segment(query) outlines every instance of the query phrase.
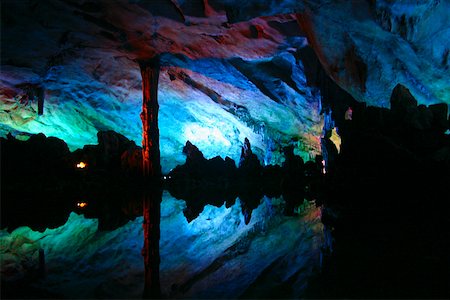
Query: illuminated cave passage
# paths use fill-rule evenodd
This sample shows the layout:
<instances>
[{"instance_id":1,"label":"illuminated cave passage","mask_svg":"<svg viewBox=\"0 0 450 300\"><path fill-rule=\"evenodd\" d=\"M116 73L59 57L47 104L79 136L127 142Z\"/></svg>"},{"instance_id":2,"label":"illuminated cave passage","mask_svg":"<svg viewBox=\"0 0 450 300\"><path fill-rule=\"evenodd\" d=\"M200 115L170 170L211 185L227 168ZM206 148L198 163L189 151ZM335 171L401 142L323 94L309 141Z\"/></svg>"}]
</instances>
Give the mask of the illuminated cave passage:
<instances>
[{"instance_id":1,"label":"illuminated cave passage","mask_svg":"<svg viewBox=\"0 0 450 300\"><path fill-rule=\"evenodd\" d=\"M167 0L71 1L1 1L0 137L1 157L1 199L0 262L2 298L294 298L450 298L449 222L447 204L450 177L449 62L450 36L449 1L411 1L305 1Z\"/></svg>"}]
</instances>

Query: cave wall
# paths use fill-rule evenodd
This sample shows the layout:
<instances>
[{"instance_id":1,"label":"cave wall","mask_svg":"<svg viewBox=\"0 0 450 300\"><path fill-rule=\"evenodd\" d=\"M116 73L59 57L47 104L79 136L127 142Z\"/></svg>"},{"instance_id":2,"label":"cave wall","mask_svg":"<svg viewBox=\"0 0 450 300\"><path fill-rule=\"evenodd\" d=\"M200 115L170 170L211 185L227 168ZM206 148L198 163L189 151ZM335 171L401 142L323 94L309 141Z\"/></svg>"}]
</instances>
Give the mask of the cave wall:
<instances>
[{"instance_id":1,"label":"cave wall","mask_svg":"<svg viewBox=\"0 0 450 300\"><path fill-rule=\"evenodd\" d=\"M3 137L9 132L19 138L26 139L29 134L42 132L48 136L56 136L66 141L72 151L86 144L95 144L97 130L114 130L141 144L142 127L139 115L142 101L141 80L137 60L161 52L161 69L159 89L162 172L167 172L176 165L185 162L181 147L189 140L198 146L208 158L218 155L229 156L237 161L244 138L248 136L261 161L278 164L282 159L280 153L282 145L295 144L297 153L309 158L308 152L320 153L320 118L319 114L320 96L313 88L307 86L302 62L294 58L293 51L307 45L305 36L284 37L285 26L297 27L293 16L256 19L249 22L233 25L225 24L226 18L224 12L211 11L212 16L177 18L172 6L150 7L139 2L120 1L112 3L42 1L26 3L7 2L3 7L2 56L0 130ZM43 90L45 102L43 115L37 115L37 101L28 95L29 86L39 86ZM268 146L274 155L265 153Z\"/></svg>"},{"instance_id":2,"label":"cave wall","mask_svg":"<svg viewBox=\"0 0 450 300\"><path fill-rule=\"evenodd\" d=\"M212 5L226 9L230 22L241 22L259 16L292 13L298 13L299 22L329 75L343 88L359 101L363 101L370 105L388 108L390 92L399 83L409 88L420 104L450 103L450 80L448 74L449 66L448 55L450 47L450 21L448 17L450 6L449 1L423 0L419 1L407 0L387 1L383 0L361 1L294 1L290 0L276 1L266 1L263 5L259 0L242 2L233 0L215 0L209 1Z\"/></svg>"},{"instance_id":3,"label":"cave wall","mask_svg":"<svg viewBox=\"0 0 450 300\"><path fill-rule=\"evenodd\" d=\"M190 139L208 158L217 155L238 159L243 139L248 137L261 161L279 164L283 159L280 153L281 147L291 144L304 159L320 152L322 95L326 97L326 102L347 102L347 95L325 95L319 85L311 83L311 56L301 56L302 51L311 47L325 70L317 75L323 79L330 76L337 85L358 101L381 107L389 107L390 92L398 82L408 88L420 104L449 103L450 87L448 75L449 23L444 12L450 10L446 1L316 1L247 1L243 3L231 0L189 1L107 1L7 1L2 3L2 27L0 91L0 133L3 137L9 132L19 138L26 139L28 134L41 132L64 139L72 150L96 142L96 131L112 129L141 144L142 126L139 117L142 98L141 80L137 61L160 54L162 60L159 89L162 168L164 173L185 160L180 149ZM38 114L38 101L44 102L42 115Z\"/></svg>"}]
</instances>

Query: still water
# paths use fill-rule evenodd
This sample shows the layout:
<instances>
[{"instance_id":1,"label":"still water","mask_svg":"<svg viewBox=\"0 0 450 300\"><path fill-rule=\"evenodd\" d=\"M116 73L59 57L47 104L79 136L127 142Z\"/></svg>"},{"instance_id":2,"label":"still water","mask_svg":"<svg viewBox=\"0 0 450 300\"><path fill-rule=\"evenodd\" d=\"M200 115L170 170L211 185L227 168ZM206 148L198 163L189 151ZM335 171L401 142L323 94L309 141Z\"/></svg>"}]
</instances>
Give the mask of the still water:
<instances>
[{"instance_id":1,"label":"still water","mask_svg":"<svg viewBox=\"0 0 450 300\"><path fill-rule=\"evenodd\" d=\"M163 297L176 298L238 298L301 297L312 275L318 272L320 261L320 250L323 240L323 227L320 221L320 209L311 203L305 202L295 208L293 216L287 216L283 213L286 205L284 199L263 197L251 212L251 218L245 217L246 213L239 198L231 203L206 204L193 220L185 201L174 197L164 190L161 203L160 278ZM64 225L42 231L33 230L24 225L10 232L1 229L0 238L0 247L2 280L29 280L31 286L48 291L57 296L68 298L141 298L144 285L144 266L141 252L143 244L143 217L138 214L122 224L109 229L99 225L99 219L91 217L88 209L91 204L87 200L85 205L77 202ZM130 204L120 208L130 216L139 209ZM39 249L45 253L45 266L39 266Z\"/></svg>"}]
</instances>

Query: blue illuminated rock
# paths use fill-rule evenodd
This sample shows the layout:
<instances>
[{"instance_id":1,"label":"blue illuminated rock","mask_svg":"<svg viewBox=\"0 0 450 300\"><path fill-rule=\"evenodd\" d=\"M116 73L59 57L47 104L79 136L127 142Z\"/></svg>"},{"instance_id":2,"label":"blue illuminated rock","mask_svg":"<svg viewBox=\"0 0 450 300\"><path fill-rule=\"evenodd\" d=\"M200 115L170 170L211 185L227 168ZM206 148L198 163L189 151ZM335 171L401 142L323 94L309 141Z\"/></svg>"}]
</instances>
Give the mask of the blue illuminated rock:
<instances>
[{"instance_id":1,"label":"blue illuminated rock","mask_svg":"<svg viewBox=\"0 0 450 300\"><path fill-rule=\"evenodd\" d=\"M99 130L114 130L141 145L142 127L139 116L142 100L141 81L137 59L145 59L161 53L162 66L159 85L161 158L163 173L184 162L182 147L188 140L197 145L207 158L229 156L237 162L244 137L248 137L258 158L267 163L282 163L281 148L290 144L307 161L311 155L320 153L320 93L307 85L305 63L299 58L298 51L310 45L333 80L357 100L376 106L388 107L390 93L398 82L407 87L420 104L449 103L448 51L449 46L448 1L378 1L372 6L363 1L278 1L276 6L272 2L223 0L190 3L178 0L178 6L171 1L161 1L160 6L150 6L140 1L118 1L92 4L51 0L32 4L22 1L8 1L3 7L1 84L0 95L0 134L4 136L9 132L21 139L28 134L39 132L65 140L72 151L86 144L94 144ZM45 103L43 115L38 115L37 100L27 94L24 86L39 86L44 92Z\"/></svg>"}]
</instances>

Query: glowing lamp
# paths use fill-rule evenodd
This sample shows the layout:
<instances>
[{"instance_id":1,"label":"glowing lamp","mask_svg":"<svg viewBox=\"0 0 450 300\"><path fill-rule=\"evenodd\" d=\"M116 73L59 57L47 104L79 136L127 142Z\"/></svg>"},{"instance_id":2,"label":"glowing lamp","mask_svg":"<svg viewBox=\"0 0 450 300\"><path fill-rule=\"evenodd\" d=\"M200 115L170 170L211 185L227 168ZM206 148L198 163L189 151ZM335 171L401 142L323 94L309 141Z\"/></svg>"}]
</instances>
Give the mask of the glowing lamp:
<instances>
[{"instance_id":1,"label":"glowing lamp","mask_svg":"<svg viewBox=\"0 0 450 300\"><path fill-rule=\"evenodd\" d=\"M326 164L325 160L322 160L321 165L322 163L322 173L325 174L326 172L325 164Z\"/></svg>"},{"instance_id":2,"label":"glowing lamp","mask_svg":"<svg viewBox=\"0 0 450 300\"><path fill-rule=\"evenodd\" d=\"M87 206L88 205L87 202L78 202L77 205L78 207L83 208Z\"/></svg>"},{"instance_id":3,"label":"glowing lamp","mask_svg":"<svg viewBox=\"0 0 450 300\"><path fill-rule=\"evenodd\" d=\"M76 167L80 169L82 169L86 168L87 164L84 162L81 162L77 163Z\"/></svg>"}]
</instances>

